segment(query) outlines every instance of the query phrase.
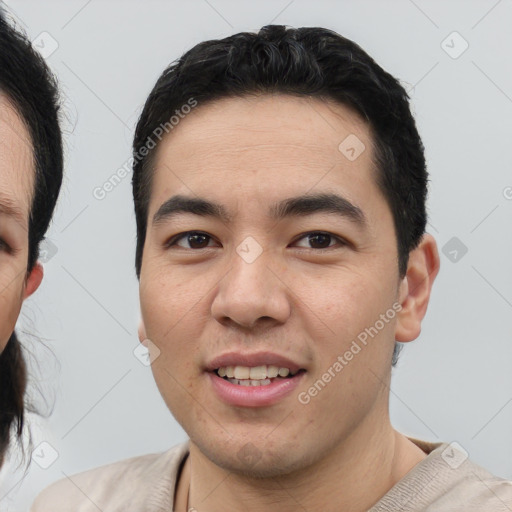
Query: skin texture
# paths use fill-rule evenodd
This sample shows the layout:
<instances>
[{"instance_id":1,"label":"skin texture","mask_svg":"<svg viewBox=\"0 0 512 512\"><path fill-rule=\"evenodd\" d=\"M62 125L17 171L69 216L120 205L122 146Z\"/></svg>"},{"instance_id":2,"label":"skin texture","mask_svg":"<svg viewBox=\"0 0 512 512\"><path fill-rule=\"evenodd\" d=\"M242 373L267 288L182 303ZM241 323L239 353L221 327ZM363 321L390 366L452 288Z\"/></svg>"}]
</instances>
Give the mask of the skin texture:
<instances>
[{"instance_id":1,"label":"skin texture","mask_svg":"<svg viewBox=\"0 0 512 512\"><path fill-rule=\"evenodd\" d=\"M281 94L225 99L197 107L160 144L156 157L140 283L142 322L138 337L150 340L160 352L151 367L165 403L191 439L191 451L178 486L177 510L186 510L189 483L189 506L205 512L232 510L260 511L279 504L279 510L365 511L424 457L425 453L391 427L388 410L391 358L395 340L406 342L417 338L440 261L434 239L426 234L418 248L411 252L407 277L399 279L395 232L391 211L375 183L370 130L357 114L342 105ZM232 350L247 352L270 350L289 357L307 370L297 391L272 406L254 408L234 407L223 403L213 391L204 367L213 357ZM319 192L340 194L361 209L367 221L364 228L347 219L326 212L276 221L266 215L271 204L287 198ZM403 309L305 406L296 396L313 385L349 347L358 334L375 323L396 302ZM230 223L187 213L154 225L153 214L175 193L220 202L234 217ZM352 162L337 147L349 134L355 134L367 148ZM250 235L264 249L261 255L249 265L235 250ZM210 236L196 249L185 236L168 248L165 244L176 234L198 230ZM237 455L250 442L260 457L255 464ZM334 236L325 243L304 235L321 230Z\"/></svg>"},{"instance_id":2,"label":"skin texture","mask_svg":"<svg viewBox=\"0 0 512 512\"><path fill-rule=\"evenodd\" d=\"M4 349L14 329L23 301L37 289L43 277L42 266L38 263L31 271L27 273L28 249L28 228L30 207L34 182L34 166L30 138L26 127L5 95L0 94L0 353Z\"/></svg>"}]
</instances>

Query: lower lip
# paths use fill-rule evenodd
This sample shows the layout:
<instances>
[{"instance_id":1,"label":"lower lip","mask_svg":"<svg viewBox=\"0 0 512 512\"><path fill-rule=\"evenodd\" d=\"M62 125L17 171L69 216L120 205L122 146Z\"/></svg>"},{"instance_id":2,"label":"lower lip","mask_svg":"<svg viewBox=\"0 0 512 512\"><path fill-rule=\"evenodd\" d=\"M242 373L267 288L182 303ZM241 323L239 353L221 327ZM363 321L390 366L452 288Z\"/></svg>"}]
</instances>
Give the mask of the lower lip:
<instances>
[{"instance_id":1,"label":"lower lip","mask_svg":"<svg viewBox=\"0 0 512 512\"><path fill-rule=\"evenodd\" d=\"M305 372L301 371L293 377L284 379L277 378L270 384L262 386L244 386L231 383L223 378L219 377L215 372L208 372L214 390L219 398L230 405L242 407L259 407L272 405L278 402L293 392L299 384Z\"/></svg>"}]
</instances>

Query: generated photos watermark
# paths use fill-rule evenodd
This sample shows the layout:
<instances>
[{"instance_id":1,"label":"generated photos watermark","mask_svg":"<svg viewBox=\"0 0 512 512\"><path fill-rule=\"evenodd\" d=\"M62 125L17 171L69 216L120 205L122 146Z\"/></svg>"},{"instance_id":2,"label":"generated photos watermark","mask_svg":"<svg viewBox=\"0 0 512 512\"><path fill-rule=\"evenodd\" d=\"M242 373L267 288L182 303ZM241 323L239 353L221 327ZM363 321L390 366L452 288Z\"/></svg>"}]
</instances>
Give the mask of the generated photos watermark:
<instances>
[{"instance_id":1,"label":"generated photos watermark","mask_svg":"<svg viewBox=\"0 0 512 512\"><path fill-rule=\"evenodd\" d=\"M187 102L180 107L180 109L176 109L173 115L165 123L161 123L158 127L153 130L152 135L148 136L146 142L115 172L100 186L95 187L92 192L94 198L100 201L104 200L108 194L114 190L132 171L134 162L143 160L149 153L149 151L156 147L157 141L160 142L164 136L172 131L192 110L199 103L192 96Z\"/></svg>"},{"instance_id":2,"label":"generated photos watermark","mask_svg":"<svg viewBox=\"0 0 512 512\"><path fill-rule=\"evenodd\" d=\"M301 404L306 405L310 403L311 399L317 396L349 363L362 349L368 345L369 338L373 339L402 309L402 305L396 302L385 313L381 314L372 326L366 328L358 334L357 338L353 340L349 348L345 351L343 355L339 355L336 360L317 381L305 391L298 393L298 400Z\"/></svg>"}]
</instances>

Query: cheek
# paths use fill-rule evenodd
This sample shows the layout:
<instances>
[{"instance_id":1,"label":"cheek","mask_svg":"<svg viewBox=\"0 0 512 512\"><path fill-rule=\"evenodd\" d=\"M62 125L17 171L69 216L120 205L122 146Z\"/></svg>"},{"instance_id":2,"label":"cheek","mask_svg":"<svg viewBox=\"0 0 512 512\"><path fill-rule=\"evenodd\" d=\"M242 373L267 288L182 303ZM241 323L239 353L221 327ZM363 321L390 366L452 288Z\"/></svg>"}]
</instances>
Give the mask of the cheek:
<instances>
[{"instance_id":1,"label":"cheek","mask_svg":"<svg viewBox=\"0 0 512 512\"><path fill-rule=\"evenodd\" d=\"M18 316L21 309L22 301L21 297L22 291L22 280L14 280L5 279L5 274L0 273L0 353L3 351L15 327Z\"/></svg>"},{"instance_id":2,"label":"cheek","mask_svg":"<svg viewBox=\"0 0 512 512\"><path fill-rule=\"evenodd\" d=\"M328 333L328 338L334 341L333 348L340 350L366 328L374 324L379 319L379 315L391 307L395 291L392 283L384 279L374 271L361 272L353 268L343 268L336 272L324 272L323 276L319 275L312 279L302 280L295 280L302 283L301 288L296 290L302 301L314 315L308 314L312 318L317 318L319 325L323 326L322 331Z\"/></svg>"},{"instance_id":3,"label":"cheek","mask_svg":"<svg viewBox=\"0 0 512 512\"><path fill-rule=\"evenodd\" d=\"M185 282L173 279L168 275L162 275L152 279L141 275L141 290L140 295L141 309L147 336L156 346L160 352L151 367L156 384L168 408L179 422L184 422L190 412L190 396L197 396L193 386L197 385L198 369L196 362L203 328L201 322L202 315L199 310L201 306L196 288Z\"/></svg>"},{"instance_id":4,"label":"cheek","mask_svg":"<svg viewBox=\"0 0 512 512\"><path fill-rule=\"evenodd\" d=\"M141 277L140 288L140 298L142 314L146 328L146 335L153 341L164 341L178 328L180 323L189 321L188 315L194 315L195 307L199 307L198 299L201 295L197 292L197 287L191 286L178 276L174 279L171 272L161 273Z\"/></svg>"},{"instance_id":5,"label":"cheek","mask_svg":"<svg viewBox=\"0 0 512 512\"><path fill-rule=\"evenodd\" d=\"M358 409L361 405L371 402L382 387L379 378L385 379L391 363L391 353L393 349L396 313L392 306L396 291L393 280L387 280L369 273L363 276L351 270L337 275L336 285L324 286L314 294L312 289L308 290L309 306L325 327L322 332L327 333L315 339L319 363L316 369L317 376L326 383L330 391L319 393L323 396L317 402L328 407L329 399L342 404L349 409Z\"/></svg>"},{"instance_id":6,"label":"cheek","mask_svg":"<svg viewBox=\"0 0 512 512\"><path fill-rule=\"evenodd\" d=\"M193 377L198 368L194 365L195 355L198 351L204 323L209 319L204 304L205 294L209 288L202 285L200 279L185 279L177 273L168 272L141 274L140 291L141 310L146 330L146 336L161 350L159 355L152 365L157 382L168 380L167 387L174 384L169 374L180 375L181 385L185 378Z\"/></svg>"}]
</instances>

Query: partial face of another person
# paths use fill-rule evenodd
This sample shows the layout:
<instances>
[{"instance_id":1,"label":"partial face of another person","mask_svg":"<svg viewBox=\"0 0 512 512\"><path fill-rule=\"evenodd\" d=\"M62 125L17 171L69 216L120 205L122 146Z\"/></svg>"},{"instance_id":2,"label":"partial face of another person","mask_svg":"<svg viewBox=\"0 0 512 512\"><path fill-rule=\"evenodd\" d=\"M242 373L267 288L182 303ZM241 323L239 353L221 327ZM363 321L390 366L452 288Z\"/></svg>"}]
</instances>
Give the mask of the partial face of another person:
<instances>
[{"instance_id":1,"label":"partial face of another person","mask_svg":"<svg viewBox=\"0 0 512 512\"><path fill-rule=\"evenodd\" d=\"M350 448L349 438L373 431L388 414L388 385L395 340L410 342L419 332L399 309L407 293L407 282L399 277L397 246L392 213L376 182L371 131L354 111L336 103L284 95L263 95L224 99L196 107L160 144L156 156L140 281L140 294L143 325L139 336L150 339L154 360L152 367L159 390L173 415L209 460L230 471L261 476L282 475L334 455L343 446ZM237 365L246 367L267 366L289 367L296 376L272 378L272 392L230 383L213 370ZM206 201L219 206L190 209L185 199ZM372 326L372 335L356 349L352 342ZM345 140L358 142L353 152L339 145ZM330 196L330 200L321 202L314 196Z\"/></svg>"},{"instance_id":2,"label":"partial face of another person","mask_svg":"<svg viewBox=\"0 0 512 512\"><path fill-rule=\"evenodd\" d=\"M42 278L42 269L39 264L29 273L27 272L28 252L28 239L29 217L35 176L32 146L27 128L7 97L0 93L0 353L4 349L14 329L24 299L36 290Z\"/></svg>"}]
</instances>

